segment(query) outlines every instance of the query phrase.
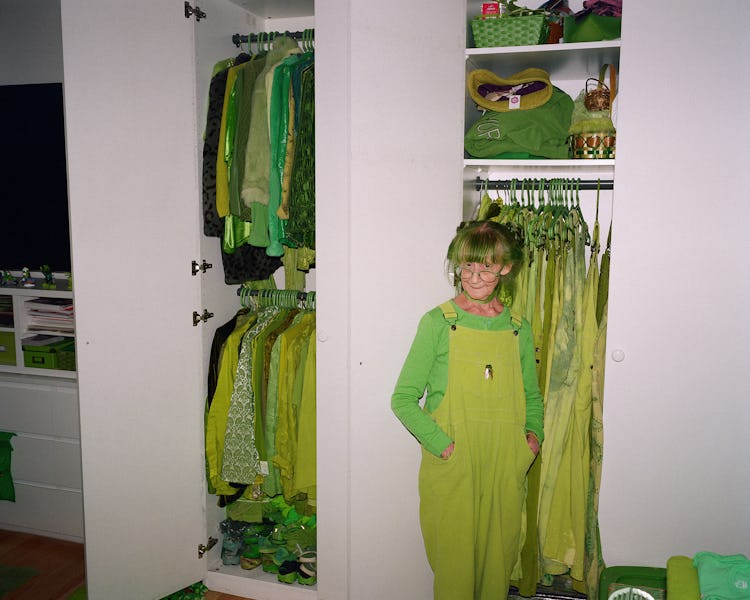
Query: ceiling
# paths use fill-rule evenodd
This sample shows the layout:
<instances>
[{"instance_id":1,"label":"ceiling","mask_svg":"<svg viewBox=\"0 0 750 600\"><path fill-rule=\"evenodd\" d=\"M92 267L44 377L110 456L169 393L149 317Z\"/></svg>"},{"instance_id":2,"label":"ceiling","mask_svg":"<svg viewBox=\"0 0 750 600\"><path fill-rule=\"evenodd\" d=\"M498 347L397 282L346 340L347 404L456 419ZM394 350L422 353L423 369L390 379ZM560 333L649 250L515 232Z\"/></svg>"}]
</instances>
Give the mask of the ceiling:
<instances>
[{"instance_id":1,"label":"ceiling","mask_svg":"<svg viewBox=\"0 0 750 600\"><path fill-rule=\"evenodd\" d=\"M233 3L262 18L281 18L308 17L314 15L314 0L232 0Z\"/></svg>"}]
</instances>

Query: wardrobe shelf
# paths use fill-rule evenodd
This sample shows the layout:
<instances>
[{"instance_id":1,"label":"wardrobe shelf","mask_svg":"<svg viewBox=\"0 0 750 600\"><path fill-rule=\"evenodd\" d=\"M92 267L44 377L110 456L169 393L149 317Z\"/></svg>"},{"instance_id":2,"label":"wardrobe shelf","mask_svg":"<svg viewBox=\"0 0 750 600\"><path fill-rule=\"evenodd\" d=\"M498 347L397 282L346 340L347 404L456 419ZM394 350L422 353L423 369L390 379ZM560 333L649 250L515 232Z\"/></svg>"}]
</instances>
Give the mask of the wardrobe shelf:
<instances>
[{"instance_id":1,"label":"wardrobe shelf","mask_svg":"<svg viewBox=\"0 0 750 600\"><path fill-rule=\"evenodd\" d=\"M567 80L580 78L584 72L588 76L595 76L603 64L611 64L619 65L619 58L621 40L594 42L547 44L524 46L480 48L468 48L464 51L468 69L488 69L503 77L531 67L541 68L551 73L554 79Z\"/></svg>"}]
</instances>

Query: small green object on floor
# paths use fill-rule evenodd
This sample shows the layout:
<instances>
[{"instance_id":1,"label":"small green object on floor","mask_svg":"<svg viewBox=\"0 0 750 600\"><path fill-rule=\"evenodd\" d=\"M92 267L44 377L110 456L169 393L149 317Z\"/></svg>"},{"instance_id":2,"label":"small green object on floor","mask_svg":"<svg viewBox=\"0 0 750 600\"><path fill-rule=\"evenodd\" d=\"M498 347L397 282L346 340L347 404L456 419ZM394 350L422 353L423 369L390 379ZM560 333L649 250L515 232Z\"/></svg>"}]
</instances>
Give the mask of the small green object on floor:
<instances>
[{"instance_id":1,"label":"small green object on floor","mask_svg":"<svg viewBox=\"0 0 750 600\"><path fill-rule=\"evenodd\" d=\"M87 592L85 586L81 586L72 593L66 600L87 600Z\"/></svg>"},{"instance_id":2,"label":"small green object on floor","mask_svg":"<svg viewBox=\"0 0 750 600\"><path fill-rule=\"evenodd\" d=\"M0 565L0 597L13 590L21 586L38 573L35 569L24 567Z\"/></svg>"},{"instance_id":3,"label":"small green object on floor","mask_svg":"<svg viewBox=\"0 0 750 600\"><path fill-rule=\"evenodd\" d=\"M179 591L171 594L163 598L162 600L203 600L205 596L205 592L209 589L200 581Z\"/></svg>"}]
</instances>

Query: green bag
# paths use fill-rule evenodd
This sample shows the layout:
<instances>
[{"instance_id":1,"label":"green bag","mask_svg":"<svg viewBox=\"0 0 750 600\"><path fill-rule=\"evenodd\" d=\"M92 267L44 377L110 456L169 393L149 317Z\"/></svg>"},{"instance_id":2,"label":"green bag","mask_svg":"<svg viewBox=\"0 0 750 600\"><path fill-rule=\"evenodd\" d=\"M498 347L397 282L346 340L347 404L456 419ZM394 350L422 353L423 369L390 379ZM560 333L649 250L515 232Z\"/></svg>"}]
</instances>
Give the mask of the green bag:
<instances>
[{"instance_id":1,"label":"green bag","mask_svg":"<svg viewBox=\"0 0 750 600\"><path fill-rule=\"evenodd\" d=\"M568 159L568 144L567 140L573 108L573 100L563 91L553 86L552 97L544 104L534 109L503 112L486 111L469 129L464 138L465 150L470 157L487 159L510 158L535 158Z\"/></svg>"},{"instance_id":2,"label":"green bag","mask_svg":"<svg viewBox=\"0 0 750 600\"><path fill-rule=\"evenodd\" d=\"M15 495L14 486L11 474L11 457L13 449L10 439L17 434L13 433L0 431L0 500L5 500L15 502Z\"/></svg>"},{"instance_id":3,"label":"green bag","mask_svg":"<svg viewBox=\"0 0 750 600\"><path fill-rule=\"evenodd\" d=\"M574 15L564 16L563 27L563 36L564 42L569 43L608 40L617 39L621 37L621 17L602 16L590 13L578 18Z\"/></svg>"}]
</instances>

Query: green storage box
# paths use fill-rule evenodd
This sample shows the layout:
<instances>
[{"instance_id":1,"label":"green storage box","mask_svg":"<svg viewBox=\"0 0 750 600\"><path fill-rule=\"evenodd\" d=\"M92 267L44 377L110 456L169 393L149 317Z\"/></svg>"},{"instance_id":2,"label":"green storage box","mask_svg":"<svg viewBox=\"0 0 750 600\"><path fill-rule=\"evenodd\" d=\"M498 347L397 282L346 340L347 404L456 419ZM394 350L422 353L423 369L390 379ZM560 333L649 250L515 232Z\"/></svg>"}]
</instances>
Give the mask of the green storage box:
<instances>
[{"instance_id":1,"label":"green storage box","mask_svg":"<svg viewBox=\"0 0 750 600\"><path fill-rule=\"evenodd\" d=\"M66 342L57 350L58 362L58 368L63 370L76 371L75 350L75 342L71 340Z\"/></svg>"},{"instance_id":2,"label":"green storage box","mask_svg":"<svg viewBox=\"0 0 750 600\"><path fill-rule=\"evenodd\" d=\"M599 600L607 600L609 594L623 584L627 586L640 587L648 591L648 587L662 592L661 598L666 597L666 568L647 567L637 566L616 566L605 568L600 577L599 592Z\"/></svg>"},{"instance_id":3,"label":"green storage box","mask_svg":"<svg viewBox=\"0 0 750 600\"><path fill-rule=\"evenodd\" d=\"M563 38L565 43L585 42L617 39L621 37L621 17L615 17L596 15L591 13L577 19L575 16L565 16L563 22Z\"/></svg>"},{"instance_id":4,"label":"green storage box","mask_svg":"<svg viewBox=\"0 0 750 600\"><path fill-rule=\"evenodd\" d=\"M22 345L24 357L24 367L51 369L60 369L60 351L70 344L70 340L65 340L55 343L37 346L31 345Z\"/></svg>"},{"instance_id":5,"label":"green storage box","mask_svg":"<svg viewBox=\"0 0 750 600\"><path fill-rule=\"evenodd\" d=\"M16 360L15 338L13 332L0 332L0 364L7 365L11 365L15 366Z\"/></svg>"}]
</instances>

